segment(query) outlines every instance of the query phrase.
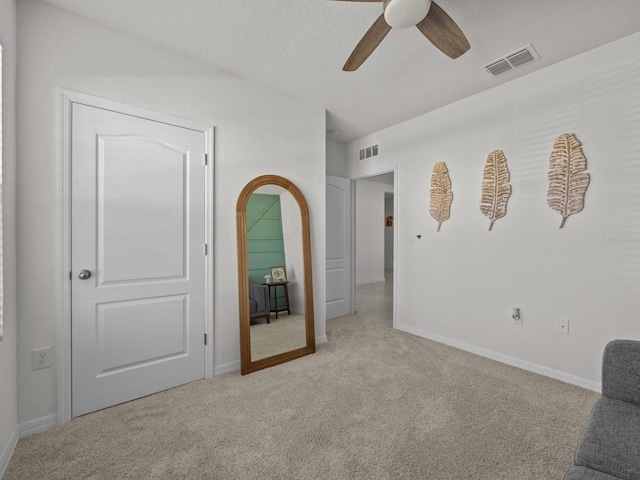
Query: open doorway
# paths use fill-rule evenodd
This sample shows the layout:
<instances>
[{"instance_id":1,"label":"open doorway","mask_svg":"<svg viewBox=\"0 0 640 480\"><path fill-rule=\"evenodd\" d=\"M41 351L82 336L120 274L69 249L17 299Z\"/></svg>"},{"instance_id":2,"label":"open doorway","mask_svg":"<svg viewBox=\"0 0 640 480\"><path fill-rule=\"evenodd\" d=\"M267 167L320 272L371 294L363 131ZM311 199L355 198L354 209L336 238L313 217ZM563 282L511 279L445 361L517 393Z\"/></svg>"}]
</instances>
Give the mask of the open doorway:
<instances>
[{"instance_id":1,"label":"open doorway","mask_svg":"<svg viewBox=\"0 0 640 480\"><path fill-rule=\"evenodd\" d=\"M389 326L394 326L394 291L394 267L395 209L394 172L354 180L355 202L354 242L355 248L355 310L360 317Z\"/></svg>"}]
</instances>

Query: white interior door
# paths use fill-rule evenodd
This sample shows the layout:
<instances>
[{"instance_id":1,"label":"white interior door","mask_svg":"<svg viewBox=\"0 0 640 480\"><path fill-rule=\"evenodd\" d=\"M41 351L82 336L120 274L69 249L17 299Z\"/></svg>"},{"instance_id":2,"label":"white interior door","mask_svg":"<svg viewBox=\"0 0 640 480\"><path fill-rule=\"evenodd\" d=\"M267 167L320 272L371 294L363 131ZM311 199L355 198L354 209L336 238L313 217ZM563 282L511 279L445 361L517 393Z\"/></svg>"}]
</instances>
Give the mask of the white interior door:
<instances>
[{"instance_id":1,"label":"white interior door","mask_svg":"<svg viewBox=\"0 0 640 480\"><path fill-rule=\"evenodd\" d=\"M80 415L202 378L205 371L204 339L205 325L205 197L204 134L190 129L90 106L74 103L72 112L71 171L71 254L72 416Z\"/></svg>"},{"instance_id":2,"label":"white interior door","mask_svg":"<svg viewBox=\"0 0 640 480\"><path fill-rule=\"evenodd\" d=\"M326 310L327 319L351 314L351 250L350 241L351 207L350 180L338 177L327 176L326 183Z\"/></svg>"}]
</instances>

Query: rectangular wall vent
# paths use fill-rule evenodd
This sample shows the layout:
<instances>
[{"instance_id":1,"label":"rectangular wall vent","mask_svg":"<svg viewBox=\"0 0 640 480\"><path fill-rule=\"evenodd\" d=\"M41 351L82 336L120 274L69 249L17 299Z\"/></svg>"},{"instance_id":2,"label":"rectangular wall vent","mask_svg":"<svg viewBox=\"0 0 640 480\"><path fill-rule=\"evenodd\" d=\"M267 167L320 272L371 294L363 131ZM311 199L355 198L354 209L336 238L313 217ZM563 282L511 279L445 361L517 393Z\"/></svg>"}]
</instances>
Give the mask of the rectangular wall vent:
<instances>
[{"instance_id":1,"label":"rectangular wall vent","mask_svg":"<svg viewBox=\"0 0 640 480\"><path fill-rule=\"evenodd\" d=\"M485 70L492 76L498 76L523 65L539 59L539 57L531 45L528 45L511 53L484 66Z\"/></svg>"},{"instance_id":2,"label":"rectangular wall vent","mask_svg":"<svg viewBox=\"0 0 640 480\"><path fill-rule=\"evenodd\" d=\"M364 160L373 156L377 156L378 154L379 149L377 144L372 146L370 146L359 150L359 160Z\"/></svg>"}]
</instances>

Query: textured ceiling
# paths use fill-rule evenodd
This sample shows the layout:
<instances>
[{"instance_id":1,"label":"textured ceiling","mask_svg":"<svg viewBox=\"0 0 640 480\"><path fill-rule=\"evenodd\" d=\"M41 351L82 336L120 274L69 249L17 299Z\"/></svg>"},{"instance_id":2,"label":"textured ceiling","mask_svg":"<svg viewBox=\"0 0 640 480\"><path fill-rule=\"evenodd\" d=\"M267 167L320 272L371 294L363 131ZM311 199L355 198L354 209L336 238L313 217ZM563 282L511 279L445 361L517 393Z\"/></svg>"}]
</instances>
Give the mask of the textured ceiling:
<instances>
[{"instance_id":1,"label":"textured ceiling","mask_svg":"<svg viewBox=\"0 0 640 480\"><path fill-rule=\"evenodd\" d=\"M414 117L640 30L640 0L437 0L464 31L472 49L457 60L451 60L435 48L414 28L393 30L357 72L342 72L342 66L359 40L382 11L381 3L347 2L318 0L41 0L50 4L236 74L265 84L327 110L327 130L337 130L340 134L330 136L337 141L347 142ZM497 78L488 77L482 66L527 44L532 44L540 56L539 60Z\"/></svg>"}]
</instances>

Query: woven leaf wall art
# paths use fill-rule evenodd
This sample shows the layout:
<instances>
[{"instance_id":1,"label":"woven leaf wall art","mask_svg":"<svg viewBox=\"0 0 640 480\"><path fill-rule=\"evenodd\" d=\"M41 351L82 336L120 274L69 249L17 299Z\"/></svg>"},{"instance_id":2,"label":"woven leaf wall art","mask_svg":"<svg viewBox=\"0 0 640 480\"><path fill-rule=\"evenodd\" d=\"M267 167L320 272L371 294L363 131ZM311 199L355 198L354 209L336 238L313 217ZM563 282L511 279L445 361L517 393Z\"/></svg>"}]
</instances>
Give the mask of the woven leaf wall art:
<instances>
[{"instance_id":1,"label":"woven leaf wall art","mask_svg":"<svg viewBox=\"0 0 640 480\"><path fill-rule=\"evenodd\" d=\"M568 216L578 213L584 208L584 199L590 180L590 175L586 173L587 165L580 144L574 134L565 134L559 136L554 143L554 147L549 159L550 169L548 174L549 184L547 196L547 202L549 207L562 215L560 227L562 229Z\"/></svg>"},{"instance_id":2,"label":"woven leaf wall art","mask_svg":"<svg viewBox=\"0 0 640 480\"><path fill-rule=\"evenodd\" d=\"M482 186L482 195L480 207L481 212L490 219L489 230L490 232L495 221L506 216L507 204L512 192L512 188L510 184L510 175L507 164L507 160L501 150L495 150L489 154L485 165Z\"/></svg>"},{"instance_id":3,"label":"woven leaf wall art","mask_svg":"<svg viewBox=\"0 0 640 480\"><path fill-rule=\"evenodd\" d=\"M450 209L453 198L453 194L451 188L451 182L446 164L443 162L439 162L434 165L431 179L430 200L430 214L438 223L437 230L439 233L442 223L450 218Z\"/></svg>"}]
</instances>

